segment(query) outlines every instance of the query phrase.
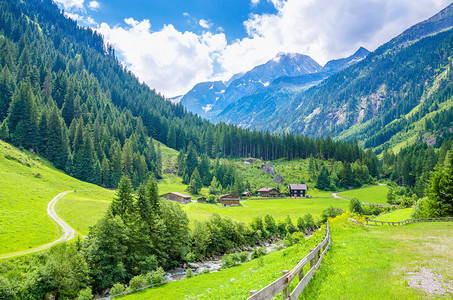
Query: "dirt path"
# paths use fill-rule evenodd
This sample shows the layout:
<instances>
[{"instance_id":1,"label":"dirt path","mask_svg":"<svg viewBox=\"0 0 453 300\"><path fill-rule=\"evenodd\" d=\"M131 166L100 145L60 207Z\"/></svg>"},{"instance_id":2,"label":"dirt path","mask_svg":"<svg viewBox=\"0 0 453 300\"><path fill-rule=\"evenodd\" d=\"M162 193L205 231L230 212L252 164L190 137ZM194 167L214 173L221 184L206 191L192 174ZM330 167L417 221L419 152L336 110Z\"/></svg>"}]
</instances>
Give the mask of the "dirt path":
<instances>
[{"instance_id":1,"label":"dirt path","mask_svg":"<svg viewBox=\"0 0 453 300\"><path fill-rule=\"evenodd\" d=\"M61 226L62 233L60 237L56 240L52 242L38 247L16 252L1 255L0 259L27 254L44 250L56 244L67 241L71 240L75 237L76 231L62 219L56 214L55 207L57 202L60 198L73 191L68 191L60 193L56 196L48 203L47 208L47 213L49 217L57 226L58 232L60 235L60 228Z\"/></svg>"},{"instance_id":2,"label":"dirt path","mask_svg":"<svg viewBox=\"0 0 453 300\"><path fill-rule=\"evenodd\" d=\"M332 193L331 196L332 194L333 198L339 199L350 200L349 198L345 198L345 197L338 196L338 193Z\"/></svg>"}]
</instances>

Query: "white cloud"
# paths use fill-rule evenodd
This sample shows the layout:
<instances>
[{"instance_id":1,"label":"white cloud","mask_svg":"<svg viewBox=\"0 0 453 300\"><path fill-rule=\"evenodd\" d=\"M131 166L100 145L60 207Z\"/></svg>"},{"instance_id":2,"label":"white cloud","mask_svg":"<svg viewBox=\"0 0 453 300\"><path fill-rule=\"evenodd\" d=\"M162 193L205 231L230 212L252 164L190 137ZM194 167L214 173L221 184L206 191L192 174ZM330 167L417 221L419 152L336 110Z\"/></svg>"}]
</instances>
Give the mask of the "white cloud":
<instances>
[{"instance_id":1,"label":"white cloud","mask_svg":"<svg viewBox=\"0 0 453 300\"><path fill-rule=\"evenodd\" d=\"M199 21L199 25L204 28L207 29L208 29L212 26L211 25L207 20L201 19Z\"/></svg>"},{"instance_id":2,"label":"white cloud","mask_svg":"<svg viewBox=\"0 0 453 300\"><path fill-rule=\"evenodd\" d=\"M171 25L164 26L161 30L153 32L149 20L138 21L128 17L124 22L130 26L124 27L111 27L105 23L101 24L98 30L105 38L107 42L112 43L123 58L125 63L137 76L151 87L169 97L184 93L194 85L211 77L213 72L213 63L225 49L227 43L224 33L214 34L208 32L200 35L189 32L180 32Z\"/></svg>"},{"instance_id":3,"label":"white cloud","mask_svg":"<svg viewBox=\"0 0 453 300\"><path fill-rule=\"evenodd\" d=\"M84 5L84 0L54 0L56 3L63 7L65 11L79 10L82 11L84 10L83 3Z\"/></svg>"},{"instance_id":4,"label":"white cloud","mask_svg":"<svg viewBox=\"0 0 453 300\"><path fill-rule=\"evenodd\" d=\"M100 9L100 3L97 1L90 1L88 5L88 6L91 10L95 10L96 11Z\"/></svg>"},{"instance_id":5,"label":"white cloud","mask_svg":"<svg viewBox=\"0 0 453 300\"><path fill-rule=\"evenodd\" d=\"M260 0L251 0L251 4L254 8L255 7L259 4Z\"/></svg>"},{"instance_id":6,"label":"white cloud","mask_svg":"<svg viewBox=\"0 0 453 300\"><path fill-rule=\"evenodd\" d=\"M117 51L132 71L151 87L162 92L167 96L173 96L186 92L198 82L215 79L229 79L233 74L249 70L255 66L264 63L280 52L295 52L309 55L319 63L324 64L329 60L350 55L361 46L374 50L412 25L433 15L448 4L450 0L266 0L272 3L277 10L277 14L252 14L243 24L248 36L240 40L232 41L228 45L224 33L215 34L208 32L197 34L190 32L180 32L170 24L157 31L151 31L151 25L148 20L138 21L131 18L124 20L128 26L111 27L104 23L98 29L105 37L107 42L114 44ZM216 28L214 25L203 19L198 22L203 29ZM83 4L83 0L58 0L62 2L79 2ZM221 73L213 74L215 65L221 68ZM260 0L250 0L252 5ZM189 13L184 13L184 17L190 18Z\"/></svg>"},{"instance_id":7,"label":"white cloud","mask_svg":"<svg viewBox=\"0 0 453 300\"><path fill-rule=\"evenodd\" d=\"M322 64L331 59L343 57L351 54L362 45L370 50L374 50L412 25L427 18L436 13L442 8L449 4L449 0L379 0L303 0L270 0L279 12L275 14L251 15L244 24L248 37L228 45L222 57L225 79L235 73L249 69L268 60L280 52L296 52L306 54Z\"/></svg>"},{"instance_id":8,"label":"white cloud","mask_svg":"<svg viewBox=\"0 0 453 300\"><path fill-rule=\"evenodd\" d=\"M65 12L64 15L78 22L79 25L90 26L96 26L99 24L92 18L93 17L80 15L76 13L71 13Z\"/></svg>"}]
</instances>

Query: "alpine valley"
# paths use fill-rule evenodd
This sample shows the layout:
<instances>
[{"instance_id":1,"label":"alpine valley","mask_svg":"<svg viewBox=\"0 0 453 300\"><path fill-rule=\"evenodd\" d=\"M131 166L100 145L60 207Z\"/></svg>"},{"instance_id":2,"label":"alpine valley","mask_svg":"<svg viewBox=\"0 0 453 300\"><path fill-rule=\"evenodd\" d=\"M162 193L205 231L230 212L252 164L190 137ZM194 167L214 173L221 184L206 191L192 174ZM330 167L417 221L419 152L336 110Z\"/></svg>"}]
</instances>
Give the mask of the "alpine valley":
<instances>
[{"instance_id":1,"label":"alpine valley","mask_svg":"<svg viewBox=\"0 0 453 300\"><path fill-rule=\"evenodd\" d=\"M127 31L119 25L109 29L148 37L168 33L175 35L158 49L192 38L207 44L213 36L205 30L229 31L203 19L194 23L196 10L216 9L226 14L225 6L271 14L292 1L245 1L197 0L186 1L0 0L0 299L12 300L171 299L433 299L450 299L453 294L453 54L453 3L431 18L412 27L371 53L362 47L348 57L330 61L323 66L302 53L280 53L265 63L225 81L199 83L185 95L167 100L155 88L139 80L118 44L114 47L98 28L80 26L87 12L98 17L126 5L133 11L170 18L169 10L192 8L191 12L177 13L180 19L204 33L205 41L196 34L177 34L176 26L164 25L162 31L151 31L147 20L126 19ZM126 35L121 38L137 51L144 45L131 44ZM148 70L164 78L157 65ZM146 47L148 58L155 54Z\"/></svg>"},{"instance_id":2,"label":"alpine valley","mask_svg":"<svg viewBox=\"0 0 453 300\"><path fill-rule=\"evenodd\" d=\"M451 73L450 69L452 45L453 4L431 18L415 25L371 53L362 48L348 58L331 61L322 67L308 57L300 54L280 54L265 64L254 68L244 74L237 74L227 82L214 82L200 83L179 100L186 108L214 122L220 122L277 133L289 132L305 134L316 137L328 134L334 138L358 140L360 145L382 152L385 145L396 148L422 140L432 144L437 142L436 137L450 134L450 124L453 114L451 106Z\"/></svg>"}]
</instances>

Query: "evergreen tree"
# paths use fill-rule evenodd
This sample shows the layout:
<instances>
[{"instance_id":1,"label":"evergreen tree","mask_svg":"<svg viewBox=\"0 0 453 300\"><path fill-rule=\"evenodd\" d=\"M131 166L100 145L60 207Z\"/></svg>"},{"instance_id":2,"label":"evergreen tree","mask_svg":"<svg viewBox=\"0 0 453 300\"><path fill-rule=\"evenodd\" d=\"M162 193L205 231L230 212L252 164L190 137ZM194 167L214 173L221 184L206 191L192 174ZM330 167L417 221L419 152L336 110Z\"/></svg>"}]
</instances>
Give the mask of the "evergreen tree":
<instances>
[{"instance_id":1,"label":"evergreen tree","mask_svg":"<svg viewBox=\"0 0 453 300\"><path fill-rule=\"evenodd\" d=\"M111 204L111 211L114 216L120 216L126 223L130 216L133 215L134 209L133 192L132 185L130 179L126 176L122 176L120 181L118 185L118 189L115 197Z\"/></svg>"},{"instance_id":2,"label":"evergreen tree","mask_svg":"<svg viewBox=\"0 0 453 300\"><path fill-rule=\"evenodd\" d=\"M198 160L196 151L194 146L192 142L190 142L188 147L186 159L185 157L185 167L184 172L190 176L198 166Z\"/></svg>"},{"instance_id":3,"label":"evergreen tree","mask_svg":"<svg viewBox=\"0 0 453 300\"><path fill-rule=\"evenodd\" d=\"M204 186L209 186L211 182L212 178L210 172L210 164L208 155L205 152L203 155L202 153L200 164L198 168Z\"/></svg>"},{"instance_id":4,"label":"evergreen tree","mask_svg":"<svg viewBox=\"0 0 453 300\"><path fill-rule=\"evenodd\" d=\"M190 179L190 183L189 188L191 189L191 193L194 194L198 194L199 191L202 187L202 180L198 171L198 167L197 169L196 167Z\"/></svg>"},{"instance_id":5,"label":"evergreen tree","mask_svg":"<svg viewBox=\"0 0 453 300\"><path fill-rule=\"evenodd\" d=\"M47 130L48 130L47 137L47 147L46 151L47 157L50 161L54 163L55 167L62 169L66 167L68 159L69 154L69 150L68 139L64 126L63 122L59 116L58 110L56 106L54 106L50 114L48 121Z\"/></svg>"},{"instance_id":6,"label":"evergreen tree","mask_svg":"<svg viewBox=\"0 0 453 300\"><path fill-rule=\"evenodd\" d=\"M9 129L7 124L6 119L1 123L0 128L0 139L5 140L3 141L8 141L9 139Z\"/></svg>"},{"instance_id":7,"label":"evergreen tree","mask_svg":"<svg viewBox=\"0 0 453 300\"><path fill-rule=\"evenodd\" d=\"M211 182L209 189L209 194L214 195L220 194L219 193L221 189L220 184L217 180L215 176L214 176Z\"/></svg>"},{"instance_id":8,"label":"evergreen tree","mask_svg":"<svg viewBox=\"0 0 453 300\"><path fill-rule=\"evenodd\" d=\"M22 146L26 148L34 148L37 144L36 138L38 133L38 113L34 95L33 94L30 82L28 81L21 84L14 94L12 100L9 110L8 119L8 126L10 133L11 139L15 145Z\"/></svg>"},{"instance_id":9,"label":"evergreen tree","mask_svg":"<svg viewBox=\"0 0 453 300\"><path fill-rule=\"evenodd\" d=\"M428 196L429 200L428 205L428 212L431 217L440 217L453 216L453 149L447 153L445 161L443 168L441 168L436 172L432 176L430 187L428 191Z\"/></svg>"},{"instance_id":10,"label":"evergreen tree","mask_svg":"<svg viewBox=\"0 0 453 300\"><path fill-rule=\"evenodd\" d=\"M330 187L330 181L329 172L326 166L324 165L323 165L319 174L317 178L317 182L316 187L317 188L321 190L328 190Z\"/></svg>"},{"instance_id":11,"label":"evergreen tree","mask_svg":"<svg viewBox=\"0 0 453 300\"><path fill-rule=\"evenodd\" d=\"M8 110L12 99L13 93L15 88L13 79L9 69L8 66L4 66L0 73L0 121L2 121L6 118L8 114Z\"/></svg>"}]
</instances>

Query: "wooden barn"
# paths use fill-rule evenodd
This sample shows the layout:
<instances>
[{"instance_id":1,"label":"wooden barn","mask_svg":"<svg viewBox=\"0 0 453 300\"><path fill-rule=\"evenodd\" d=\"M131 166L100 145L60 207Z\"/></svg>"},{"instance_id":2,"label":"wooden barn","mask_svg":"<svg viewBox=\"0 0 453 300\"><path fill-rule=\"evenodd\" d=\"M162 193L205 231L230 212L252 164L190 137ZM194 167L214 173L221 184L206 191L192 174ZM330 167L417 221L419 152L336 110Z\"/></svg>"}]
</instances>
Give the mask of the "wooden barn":
<instances>
[{"instance_id":1,"label":"wooden barn","mask_svg":"<svg viewBox=\"0 0 453 300\"><path fill-rule=\"evenodd\" d=\"M186 195L176 192L170 192L159 196L168 200L178 202L182 204L186 204L191 202L191 196Z\"/></svg>"},{"instance_id":2,"label":"wooden barn","mask_svg":"<svg viewBox=\"0 0 453 300\"><path fill-rule=\"evenodd\" d=\"M306 197L307 185L305 184L291 184L288 186L289 194L290 198L304 198Z\"/></svg>"},{"instance_id":3,"label":"wooden barn","mask_svg":"<svg viewBox=\"0 0 453 300\"><path fill-rule=\"evenodd\" d=\"M246 190L243 192L242 192L241 196L244 197L251 197L252 195L248 189Z\"/></svg>"},{"instance_id":4,"label":"wooden barn","mask_svg":"<svg viewBox=\"0 0 453 300\"><path fill-rule=\"evenodd\" d=\"M206 197L197 197L197 202L200 203L206 203L207 201Z\"/></svg>"},{"instance_id":5,"label":"wooden barn","mask_svg":"<svg viewBox=\"0 0 453 300\"><path fill-rule=\"evenodd\" d=\"M219 197L219 201L224 207L231 206L236 206L240 205L240 201L241 199L237 196L233 194L229 193L229 194L222 195Z\"/></svg>"},{"instance_id":6,"label":"wooden barn","mask_svg":"<svg viewBox=\"0 0 453 300\"><path fill-rule=\"evenodd\" d=\"M281 193L280 192L278 189L271 187L265 187L257 190L257 193L259 197L279 197Z\"/></svg>"}]
</instances>

